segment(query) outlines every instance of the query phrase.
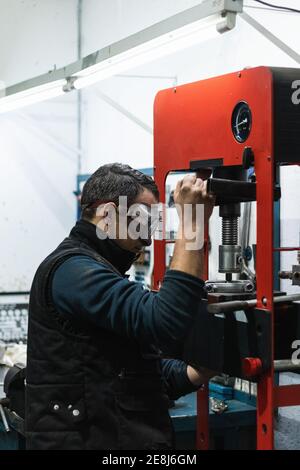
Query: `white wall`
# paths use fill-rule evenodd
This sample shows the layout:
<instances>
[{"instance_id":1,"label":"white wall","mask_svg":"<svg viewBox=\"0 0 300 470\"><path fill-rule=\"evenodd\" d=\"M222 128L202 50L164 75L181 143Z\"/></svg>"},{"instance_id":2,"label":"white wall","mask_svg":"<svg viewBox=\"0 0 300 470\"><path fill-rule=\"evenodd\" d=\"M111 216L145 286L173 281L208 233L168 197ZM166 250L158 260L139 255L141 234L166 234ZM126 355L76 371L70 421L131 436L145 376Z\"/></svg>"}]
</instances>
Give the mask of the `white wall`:
<instances>
[{"instance_id":1,"label":"white wall","mask_svg":"<svg viewBox=\"0 0 300 470\"><path fill-rule=\"evenodd\" d=\"M0 174L0 216L1 220L0 241L1 248L0 265L0 291L28 290L37 267L43 258L64 238L75 219L76 201L72 192L76 186L77 155L73 148L76 140L76 109L73 96L37 105L25 110L0 116L0 152L2 164Z\"/></svg>"},{"instance_id":2,"label":"white wall","mask_svg":"<svg viewBox=\"0 0 300 470\"><path fill-rule=\"evenodd\" d=\"M82 49L83 55L87 55L101 48L128 36L181 11L201 3L201 0L83 0Z\"/></svg>"},{"instance_id":3,"label":"white wall","mask_svg":"<svg viewBox=\"0 0 300 470\"><path fill-rule=\"evenodd\" d=\"M114 77L84 91L83 136L85 157L83 161L83 173L92 171L103 162L121 161L140 168L153 167L153 140L152 135L139 125L134 124L134 120L118 111L111 105L97 97L97 90L105 94L152 129L153 123L152 111L154 98L159 89L172 86L174 80L162 78L128 78ZM100 48L117 41L181 11L199 4L200 0L131 0L83 0L82 17L82 54L86 55ZM153 73L151 65L147 67L149 75L162 75L160 71ZM143 67L140 75L145 74Z\"/></svg>"},{"instance_id":4,"label":"white wall","mask_svg":"<svg viewBox=\"0 0 300 470\"><path fill-rule=\"evenodd\" d=\"M23 112L30 115L40 136L33 135L24 120L13 115L1 117L0 146L3 164L1 172L0 200L2 232L1 236L8 249L2 256L0 266L0 283L6 288L29 287L32 272L37 263L68 230L76 215L73 193L77 168L76 102L76 92L65 99L68 104L42 104ZM83 91L82 135L83 147L82 172L91 172L104 162L119 160L140 168L153 166L153 140L151 135L153 103L156 91L173 85L175 75L179 84L225 73L245 67L258 65L299 66L295 62L242 20L238 17L237 28L232 32L126 73L145 76L143 78L115 77ZM11 84L39 74L76 60L77 50L77 0L0 0L0 80ZM85 55L200 2L193 0L82 0L82 51ZM300 41L299 15L256 8L246 8L247 12L299 53ZM29 230L22 263L15 262L25 237L15 233L16 220L12 216L16 196L19 203L18 222ZM290 208L288 215L296 224L299 216L296 200L283 199L283 203ZM55 141L58 135L64 146L54 148L48 137L39 133L41 129L47 133L50 128ZM283 213L282 237L285 243L290 245L288 225ZM42 237L37 236L33 222L39 214L42 218ZM285 186L297 186L298 174L290 171ZM98 97L99 92L115 102L120 109ZM13 175L17 188L12 187L9 176ZM246 5L258 7L252 0L245 0ZM295 6L294 0L284 0L286 5ZM64 156L65 144L72 147ZM46 231L45 219L52 232ZM273 0L273 3L281 4L280 0ZM47 115L49 108L53 117Z\"/></svg>"},{"instance_id":5,"label":"white wall","mask_svg":"<svg viewBox=\"0 0 300 470\"><path fill-rule=\"evenodd\" d=\"M0 218L1 222L0 241L2 247L0 259L0 291L29 290L34 272L41 261L58 243L65 235L75 220L76 208L75 198L72 192L75 188L78 156L75 149L77 141L76 103L77 96L72 95L22 109L18 112L0 115L0 152L2 164L0 174ZM58 68L77 59L77 0L0 0L0 80L7 86L47 72L56 66Z\"/></svg>"},{"instance_id":6,"label":"white wall","mask_svg":"<svg viewBox=\"0 0 300 470\"><path fill-rule=\"evenodd\" d=\"M47 72L55 67L59 68L77 59L77 0L0 0L0 80L8 86Z\"/></svg>"},{"instance_id":7,"label":"white wall","mask_svg":"<svg viewBox=\"0 0 300 470\"><path fill-rule=\"evenodd\" d=\"M89 173L105 162L109 163L114 161L125 162L136 168L153 167L153 136L152 132L153 124L152 110L154 97L159 89L172 85L172 80L168 79L121 78L117 77L92 87L84 91L84 107L82 128L83 134L83 149L84 155L82 165L83 172ZM103 95L110 98L111 104L101 98ZM113 107L116 102L118 108Z\"/></svg>"}]
</instances>

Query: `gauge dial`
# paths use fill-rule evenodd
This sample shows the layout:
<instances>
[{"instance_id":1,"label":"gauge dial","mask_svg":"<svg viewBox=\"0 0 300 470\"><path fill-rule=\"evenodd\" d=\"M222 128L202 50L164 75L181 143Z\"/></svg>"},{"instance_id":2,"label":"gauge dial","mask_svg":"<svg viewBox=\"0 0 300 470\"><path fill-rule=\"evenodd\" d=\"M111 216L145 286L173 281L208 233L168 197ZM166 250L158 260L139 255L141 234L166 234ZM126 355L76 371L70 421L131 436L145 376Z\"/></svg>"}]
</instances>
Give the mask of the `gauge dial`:
<instances>
[{"instance_id":1,"label":"gauge dial","mask_svg":"<svg viewBox=\"0 0 300 470\"><path fill-rule=\"evenodd\" d=\"M245 142L249 136L251 130L252 122L252 114L249 105L245 102L239 102L235 107L232 114L231 127L232 125L232 131L235 138L239 143Z\"/></svg>"}]
</instances>

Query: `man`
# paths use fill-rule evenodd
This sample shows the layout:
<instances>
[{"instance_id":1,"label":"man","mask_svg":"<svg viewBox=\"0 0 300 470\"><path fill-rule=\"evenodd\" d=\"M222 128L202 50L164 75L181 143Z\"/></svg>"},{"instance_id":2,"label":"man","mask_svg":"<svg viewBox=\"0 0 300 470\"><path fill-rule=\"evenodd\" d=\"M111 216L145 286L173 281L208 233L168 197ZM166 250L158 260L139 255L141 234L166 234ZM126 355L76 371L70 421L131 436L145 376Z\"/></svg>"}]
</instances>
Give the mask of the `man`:
<instances>
[{"instance_id":1,"label":"man","mask_svg":"<svg viewBox=\"0 0 300 470\"><path fill-rule=\"evenodd\" d=\"M190 327L202 297L203 282L200 278L202 271L202 249L188 250L185 235L196 229L195 210L191 220L181 218L181 236L176 241L173 259L158 293L148 292L139 283L131 282L124 275L145 245L151 243L150 239L130 236L114 239L103 236L108 233L112 213L120 211L119 196L127 196L128 208L134 203L145 209L158 202L159 195L154 180L122 163L101 166L89 179L83 189L81 201L82 216L69 235L42 263L38 269L32 285L30 300L26 397L26 414L27 448L32 449L166 449L173 447L173 433L168 410L169 401L194 390L211 377L207 371L200 372L178 360L163 360L160 353L183 341ZM177 185L174 195L175 203L184 210L184 204L204 204L206 219L211 215L214 199L206 193L206 182L193 176L187 176ZM118 234L123 229L116 218L114 232ZM128 215L127 219L128 233L131 219Z\"/></svg>"}]
</instances>

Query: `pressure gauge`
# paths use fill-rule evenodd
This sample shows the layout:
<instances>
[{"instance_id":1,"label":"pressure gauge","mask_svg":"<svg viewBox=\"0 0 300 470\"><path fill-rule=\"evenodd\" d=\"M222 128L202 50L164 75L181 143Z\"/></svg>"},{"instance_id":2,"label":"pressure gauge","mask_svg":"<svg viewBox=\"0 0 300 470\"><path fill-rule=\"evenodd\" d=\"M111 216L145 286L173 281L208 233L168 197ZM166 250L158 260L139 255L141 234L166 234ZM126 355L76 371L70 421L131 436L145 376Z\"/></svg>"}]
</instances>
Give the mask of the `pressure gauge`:
<instances>
[{"instance_id":1,"label":"pressure gauge","mask_svg":"<svg viewBox=\"0 0 300 470\"><path fill-rule=\"evenodd\" d=\"M231 122L232 130L234 136L238 143L242 143L246 141L249 136L251 130L252 120L252 114L249 105L245 102L239 102L235 107L232 114L232 118Z\"/></svg>"}]
</instances>

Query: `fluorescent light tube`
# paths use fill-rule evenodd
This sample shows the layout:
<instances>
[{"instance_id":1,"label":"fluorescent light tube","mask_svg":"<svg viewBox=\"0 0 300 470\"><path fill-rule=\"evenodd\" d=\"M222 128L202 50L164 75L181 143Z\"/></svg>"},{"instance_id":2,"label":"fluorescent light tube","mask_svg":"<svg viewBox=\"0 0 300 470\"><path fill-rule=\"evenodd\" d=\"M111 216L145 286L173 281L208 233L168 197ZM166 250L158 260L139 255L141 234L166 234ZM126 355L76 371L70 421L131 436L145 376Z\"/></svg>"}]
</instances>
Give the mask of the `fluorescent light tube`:
<instances>
[{"instance_id":1,"label":"fluorescent light tube","mask_svg":"<svg viewBox=\"0 0 300 470\"><path fill-rule=\"evenodd\" d=\"M132 35L95 52L81 59L58 70L53 71L51 77L47 74L37 77L7 88L0 89L0 114L62 95L75 89L80 89L143 64L192 46L234 28L237 14L243 12L243 0L203 0L200 4L183 11ZM53 81L48 82L52 77Z\"/></svg>"},{"instance_id":2,"label":"fluorescent light tube","mask_svg":"<svg viewBox=\"0 0 300 470\"><path fill-rule=\"evenodd\" d=\"M223 29L226 19L219 14L215 14L208 17L190 24L151 40L106 59L79 72L74 75L75 80L73 86L78 89L94 84L99 81L106 79L112 76L160 58L161 57L192 46L198 43L215 37L226 28Z\"/></svg>"},{"instance_id":3,"label":"fluorescent light tube","mask_svg":"<svg viewBox=\"0 0 300 470\"><path fill-rule=\"evenodd\" d=\"M19 92L9 95L5 96L5 90L0 91L0 113L4 113L30 105L36 103L50 99L64 94L65 93L63 89L67 82L65 79L61 79L41 85ZM2 92L4 96L1 98Z\"/></svg>"}]
</instances>

